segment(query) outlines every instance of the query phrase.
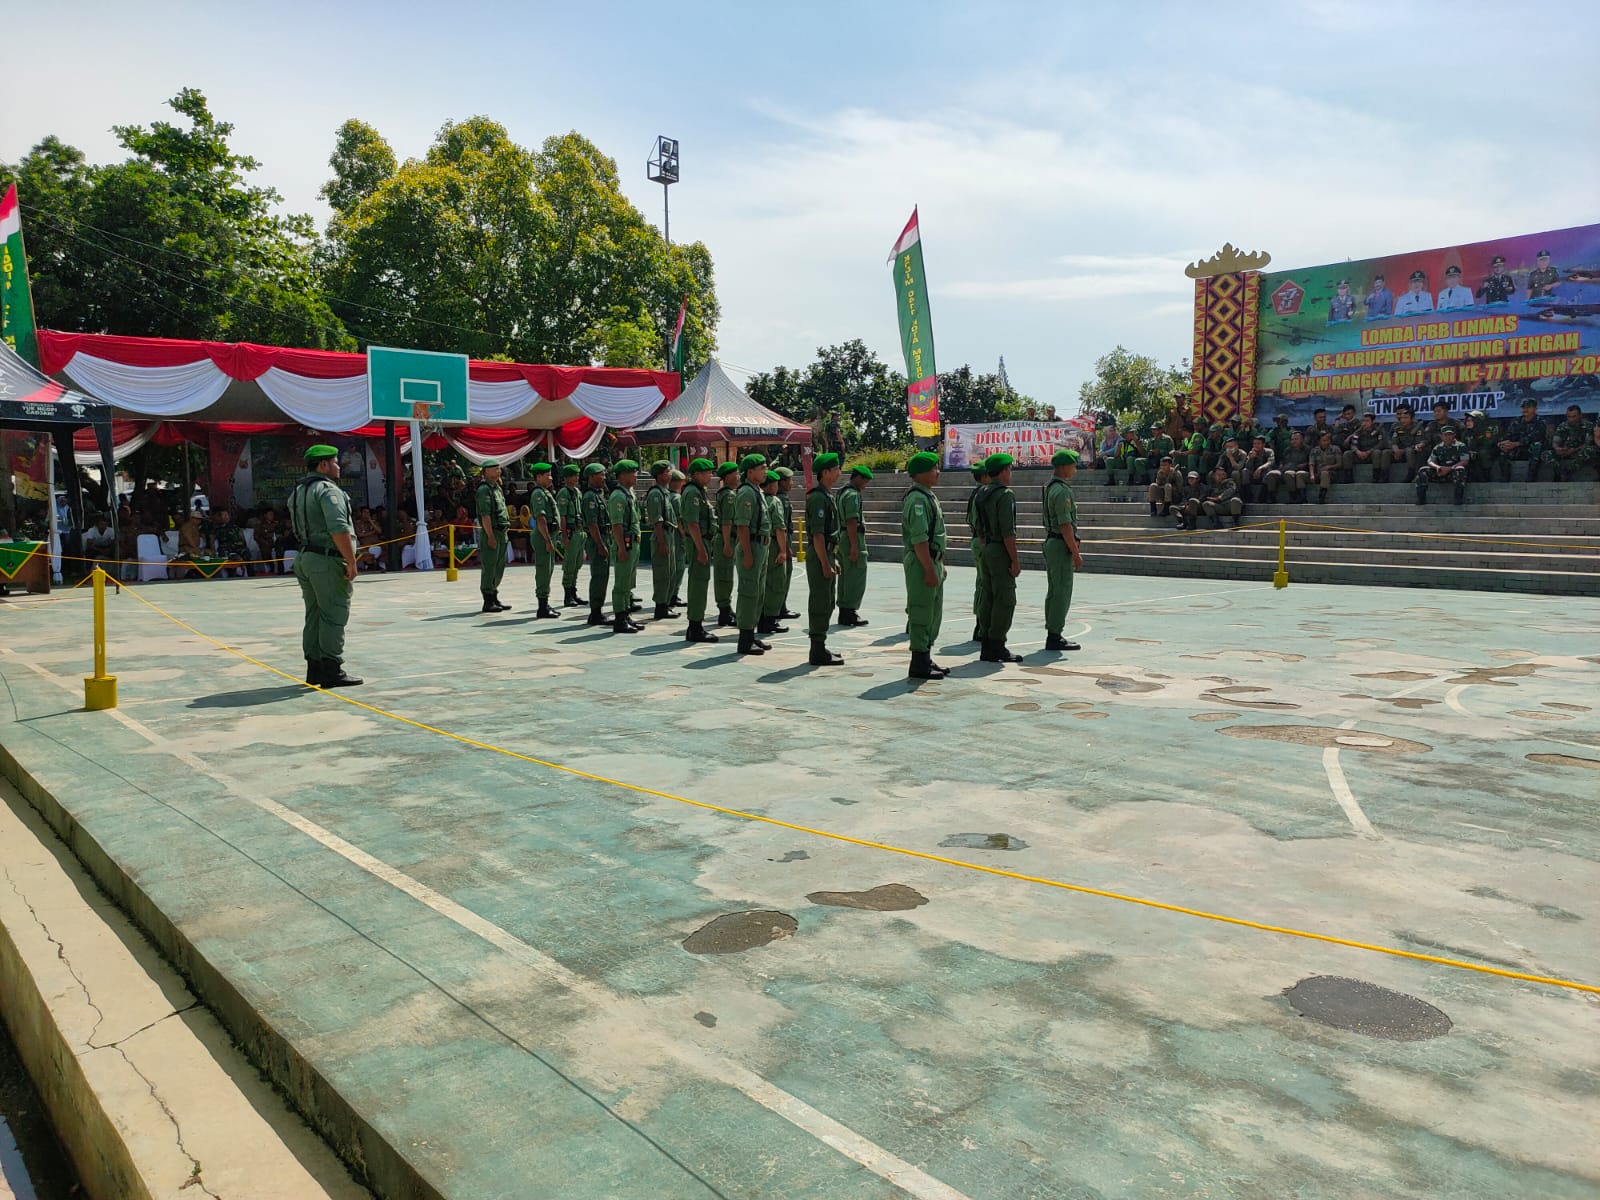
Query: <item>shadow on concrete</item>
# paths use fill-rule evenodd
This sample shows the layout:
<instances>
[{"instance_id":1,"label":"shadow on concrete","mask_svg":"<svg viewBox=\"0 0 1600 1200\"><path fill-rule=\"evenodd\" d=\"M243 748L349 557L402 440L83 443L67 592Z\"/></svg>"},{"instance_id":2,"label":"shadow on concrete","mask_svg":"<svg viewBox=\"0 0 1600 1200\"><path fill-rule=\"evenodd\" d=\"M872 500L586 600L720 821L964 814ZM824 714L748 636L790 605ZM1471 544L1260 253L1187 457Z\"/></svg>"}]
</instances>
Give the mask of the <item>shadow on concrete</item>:
<instances>
[{"instance_id":1,"label":"shadow on concrete","mask_svg":"<svg viewBox=\"0 0 1600 1200\"><path fill-rule=\"evenodd\" d=\"M908 641L908 634L902 631L874 641L868 645L877 646L889 646Z\"/></svg>"},{"instance_id":2,"label":"shadow on concrete","mask_svg":"<svg viewBox=\"0 0 1600 1200\"><path fill-rule=\"evenodd\" d=\"M738 663L746 656L741 655L736 652L731 652L708 658L704 658L683 664L684 669L702 670L714 667Z\"/></svg>"},{"instance_id":3,"label":"shadow on concrete","mask_svg":"<svg viewBox=\"0 0 1600 1200\"><path fill-rule=\"evenodd\" d=\"M193 709L237 708L257 706L313 694L313 689L300 685L288 685L279 687L263 688L209 695L195 698L187 706Z\"/></svg>"},{"instance_id":4,"label":"shadow on concrete","mask_svg":"<svg viewBox=\"0 0 1600 1200\"><path fill-rule=\"evenodd\" d=\"M1030 663L1047 663L1057 661L1065 656L1065 652L1053 650L1041 650L1025 656L1025 662Z\"/></svg>"},{"instance_id":5,"label":"shadow on concrete","mask_svg":"<svg viewBox=\"0 0 1600 1200\"><path fill-rule=\"evenodd\" d=\"M422 618L422 620L430 622L442 620L459 619L466 619L483 616L491 616L496 614L484 613L479 609L448 613Z\"/></svg>"},{"instance_id":6,"label":"shadow on concrete","mask_svg":"<svg viewBox=\"0 0 1600 1200\"><path fill-rule=\"evenodd\" d=\"M860 694L859 698L868 701L880 701L891 700L917 691L926 685L939 681L917 679L906 677L897 679L870 689Z\"/></svg>"},{"instance_id":7,"label":"shadow on concrete","mask_svg":"<svg viewBox=\"0 0 1600 1200\"><path fill-rule=\"evenodd\" d=\"M614 636L626 637L626 634L618 634L608 627L603 629L596 627L597 631L594 633L561 639L562 644L581 644L609 639Z\"/></svg>"},{"instance_id":8,"label":"shadow on concrete","mask_svg":"<svg viewBox=\"0 0 1600 1200\"><path fill-rule=\"evenodd\" d=\"M694 645L705 643L691 643L683 639L681 635L675 639L665 642L641 646L630 652L636 656L651 656L688 648Z\"/></svg>"},{"instance_id":9,"label":"shadow on concrete","mask_svg":"<svg viewBox=\"0 0 1600 1200\"><path fill-rule=\"evenodd\" d=\"M976 660L958 664L952 671L952 677L970 678L985 677L999 673L1009 665L1015 665L1020 666L1020 664L991 663L980 660Z\"/></svg>"},{"instance_id":10,"label":"shadow on concrete","mask_svg":"<svg viewBox=\"0 0 1600 1200\"><path fill-rule=\"evenodd\" d=\"M553 618L541 618L531 615L523 617L499 620L492 623L495 627L508 626L519 626L529 624L540 624L553 621ZM553 630L560 627L552 625Z\"/></svg>"},{"instance_id":11,"label":"shadow on concrete","mask_svg":"<svg viewBox=\"0 0 1600 1200\"><path fill-rule=\"evenodd\" d=\"M805 662L794 666L765 674L757 677L756 682L766 684L780 684L819 671L826 671L832 668L819 667L809 662Z\"/></svg>"}]
</instances>

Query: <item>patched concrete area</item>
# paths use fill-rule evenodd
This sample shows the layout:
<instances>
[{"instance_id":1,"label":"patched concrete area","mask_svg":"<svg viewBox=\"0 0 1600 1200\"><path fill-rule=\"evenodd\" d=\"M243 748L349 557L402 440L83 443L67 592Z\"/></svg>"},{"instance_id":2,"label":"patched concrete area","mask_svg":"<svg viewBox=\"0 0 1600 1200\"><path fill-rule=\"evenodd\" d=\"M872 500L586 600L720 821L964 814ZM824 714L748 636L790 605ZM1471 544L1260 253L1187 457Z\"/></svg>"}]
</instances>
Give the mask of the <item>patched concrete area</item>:
<instances>
[{"instance_id":1,"label":"patched concrete area","mask_svg":"<svg viewBox=\"0 0 1600 1200\"><path fill-rule=\"evenodd\" d=\"M357 588L348 664L370 682L347 697L466 741L308 690L215 647L124 596L112 599L111 659L124 704L115 714L80 712L89 612L80 595L5 604L3 746L71 818L75 848L228 992L218 1015L315 1103L314 1120L387 1193L409 1185L453 1198L531 1194L553 1179L568 1197L1279 1197L1592 1196L1600 1184L1591 1144L1600 1108L1597 996L1253 929L1051 886L1050 881L1506 970L1600 984L1600 842L1591 765L1600 762L1600 601L1536 597L1084 576L1067 630L1082 652L1043 653L1042 578L1025 575L1013 644L1024 665L978 664L970 631L971 572L952 569L938 682L907 681L899 572L874 564L861 628L830 635L844 667L810 668L799 624L759 660L682 642L682 620L629 637L530 616L527 571L508 576L509 614L481 617L471 576L362 579ZM229 647L298 675L299 595L291 582L147 587L141 594ZM1345 1025L1303 1016L1292 990L1315 978L1345 981L1312 1000ZM1373 1029L1439 1031L1409 1042Z\"/></svg>"}]
</instances>

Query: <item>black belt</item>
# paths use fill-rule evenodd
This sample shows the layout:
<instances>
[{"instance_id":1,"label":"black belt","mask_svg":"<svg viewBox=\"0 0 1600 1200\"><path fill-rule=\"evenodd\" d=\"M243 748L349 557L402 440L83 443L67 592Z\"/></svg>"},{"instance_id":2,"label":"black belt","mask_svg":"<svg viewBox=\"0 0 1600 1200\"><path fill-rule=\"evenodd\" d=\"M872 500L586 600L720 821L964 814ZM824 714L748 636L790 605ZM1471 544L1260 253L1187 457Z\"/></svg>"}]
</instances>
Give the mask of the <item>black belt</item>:
<instances>
[{"instance_id":1,"label":"black belt","mask_svg":"<svg viewBox=\"0 0 1600 1200\"><path fill-rule=\"evenodd\" d=\"M335 558L343 558L342 552L336 548L312 546L305 546L301 548L303 552L323 555Z\"/></svg>"}]
</instances>

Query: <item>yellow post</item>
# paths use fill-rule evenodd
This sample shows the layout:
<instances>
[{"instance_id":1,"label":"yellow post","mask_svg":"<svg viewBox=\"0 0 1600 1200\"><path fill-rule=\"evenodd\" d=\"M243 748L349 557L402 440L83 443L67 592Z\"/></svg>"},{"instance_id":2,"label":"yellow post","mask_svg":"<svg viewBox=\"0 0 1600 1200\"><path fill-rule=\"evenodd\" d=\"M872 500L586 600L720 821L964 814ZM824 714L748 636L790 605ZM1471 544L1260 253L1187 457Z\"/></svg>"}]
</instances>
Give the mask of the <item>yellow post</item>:
<instances>
[{"instance_id":1,"label":"yellow post","mask_svg":"<svg viewBox=\"0 0 1600 1200\"><path fill-rule=\"evenodd\" d=\"M93 637L94 675L85 678L85 709L92 711L117 708L116 676L106 675L105 571L97 566L93 572Z\"/></svg>"},{"instance_id":2,"label":"yellow post","mask_svg":"<svg viewBox=\"0 0 1600 1200\"><path fill-rule=\"evenodd\" d=\"M454 582L458 580L459 574L456 563L456 558L454 548L454 524L447 525L448 561L446 576L448 582Z\"/></svg>"},{"instance_id":3,"label":"yellow post","mask_svg":"<svg viewBox=\"0 0 1600 1200\"><path fill-rule=\"evenodd\" d=\"M796 534L797 544L795 548L795 560L802 563L806 561L808 548L806 544L804 515L802 514L796 516Z\"/></svg>"},{"instance_id":4,"label":"yellow post","mask_svg":"<svg viewBox=\"0 0 1600 1200\"><path fill-rule=\"evenodd\" d=\"M1286 570L1286 520L1280 518L1279 525L1279 535L1278 566L1272 582L1275 589L1281 589L1288 586L1289 580Z\"/></svg>"}]
</instances>

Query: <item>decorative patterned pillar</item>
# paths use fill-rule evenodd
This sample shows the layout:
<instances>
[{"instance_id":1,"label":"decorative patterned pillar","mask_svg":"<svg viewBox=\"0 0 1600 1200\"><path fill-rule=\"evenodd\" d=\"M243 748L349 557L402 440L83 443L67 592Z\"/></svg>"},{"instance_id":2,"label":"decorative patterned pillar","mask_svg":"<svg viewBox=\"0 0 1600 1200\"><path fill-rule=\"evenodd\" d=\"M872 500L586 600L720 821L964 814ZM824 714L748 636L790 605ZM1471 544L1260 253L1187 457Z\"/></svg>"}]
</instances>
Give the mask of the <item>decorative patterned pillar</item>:
<instances>
[{"instance_id":1,"label":"decorative patterned pillar","mask_svg":"<svg viewBox=\"0 0 1600 1200\"><path fill-rule=\"evenodd\" d=\"M1226 244L1214 257L1187 266L1184 273L1196 281L1192 367L1193 389L1189 418L1223 423L1236 416L1253 416L1255 389L1260 269L1271 263L1271 255L1264 252L1246 254Z\"/></svg>"}]
</instances>

